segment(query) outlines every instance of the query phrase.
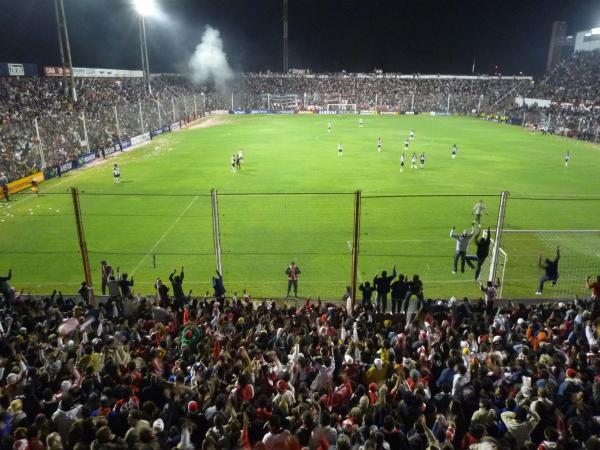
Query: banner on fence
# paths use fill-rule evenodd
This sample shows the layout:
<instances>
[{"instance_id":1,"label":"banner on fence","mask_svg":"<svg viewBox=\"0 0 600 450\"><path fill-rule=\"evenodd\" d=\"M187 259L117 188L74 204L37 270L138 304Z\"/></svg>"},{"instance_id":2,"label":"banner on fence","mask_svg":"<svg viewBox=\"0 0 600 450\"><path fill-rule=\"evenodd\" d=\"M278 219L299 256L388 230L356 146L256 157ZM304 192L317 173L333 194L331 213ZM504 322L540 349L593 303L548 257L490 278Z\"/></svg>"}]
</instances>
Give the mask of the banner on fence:
<instances>
[{"instance_id":1,"label":"banner on fence","mask_svg":"<svg viewBox=\"0 0 600 450\"><path fill-rule=\"evenodd\" d=\"M88 164L96 159L96 155L94 152L90 152L84 154L79 157L80 161L80 166Z\"/></svg>"},{"instance_id":2,"label":"banner on fence","mask_svg":"<svg viewBox=\"0 0 600 450\"><path fill-rule=\"evenodd\" d=\"M398 112L394 111L382 111L378 114L383 115L398 115Z\"/></svg>"},{"instance_id":3,"label":"banner on fence","mask_svg":"<svg viewBox=\"0 0 600 450\"><path fill-rule=\"evenodd\" d=\"M63 76L63 71L65 76L70 76L70 69L68 68L59 67L55 66L44 66L43 71L44 71L44 75L48 77L58 77Z\"/></svg>"},{"instance_id":4,"label":"banner on fence","mask_svg":"<svg viewBox=\"0 0 600 450\"><path fill-rule=\"evenodd\" d=\"M152 138L157 136L163 133L163 128L159 128L159 129L151 131L150 133L150 137Z\"/></svg>"},{"instance_id":5,"label":"banner on fence","mask_svg":"<svg viewBox=\"0 0 600 450\"><path fill-rule=\"evenodd\" d=\"M40 172L31 175L9 183L7 184L10 195L24 190L32 186L32 180L39 182L45 181L44 173Z\"/></svg>"},{"instance_id":6,"label":"banner on fence","mask_svg":"<svg viewBox=\"0 0 600 450\"><path fill-rule=\"evenodd\" d=\"M360 110L359 113L361 115L372 115L377 114L377 112L373 110Z\"/></svg>"},{"instance_id":7,"label":"banner on fence","mask_svg":"<svg viewBox=\"0 0 600 450\"><path fill-rule=\"evenodd\" d=\"M170 127L171 130L179 129L181 127L181 123L179 122L175 122L171 124Z\"/></svg>"},{"instance_id":8,"label":"banner on fence","mask_svg":"<svg viewBox=\"0 0 600 450\"><path fill-rule=\"evenodd\" d=\"M550 107L551 105L551 101L549 100L536 98L532 98L516 97L515 99L515 103L519 106L532 106L536 105L543 108Z\"/></svg>"},{"instance_id":9,"label":"banner on fence","mask_svg":"<svg viewBox=\"0 0 600 450\"><path fill-rule=\"evenodd\" d=\"M333 111L319 110L318 114L329 115L335 115L339 113L337 111Z\"/></svg>"},{"instance_id":10,"label":"banner on fence","mask_svg":"<svg viewBox=\"0 0 600 450\"><path fill-rule=\"evenodd\" d=\"M38 66L34 64L10 63L0 63L0 76L4 77L7 76L38 76Z\"/></svg>"},{"instance_id":11,"label":"banner on fence","mask_svg":"<svg viewBox=\"0 0 600 450\"><path fill-rule=\"evenodd\" d=\"M133 146L146 141L150 139L150 134L151 133L147 132L140 135L132 137L130 140L130 146ZM125 148L125 146L122 147Z\"/></svg>"},{"instance_id":12,"label":"banner on fence","mask_svg":"<svg viewBox=\"0 0 600 450\"><path fill-rule=\"evenodd\" d=\"M106 69L102 68L92 68L74 67L73 70L74 77L108 78L143 78L143 71L139 70Z\"/></svg>"}]
</instances>

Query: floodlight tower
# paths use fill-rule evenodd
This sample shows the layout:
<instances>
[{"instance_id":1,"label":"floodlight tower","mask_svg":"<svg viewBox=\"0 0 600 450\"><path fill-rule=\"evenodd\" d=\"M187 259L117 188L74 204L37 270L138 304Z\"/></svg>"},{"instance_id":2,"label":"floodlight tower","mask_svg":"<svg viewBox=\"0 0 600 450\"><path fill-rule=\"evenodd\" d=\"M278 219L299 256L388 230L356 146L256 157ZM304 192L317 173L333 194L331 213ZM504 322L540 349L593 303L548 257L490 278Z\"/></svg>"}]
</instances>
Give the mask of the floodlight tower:
<instances>
[{"instance_id":1,"label":"floodlight tower","mask_svg":"<svg viewBox=\"0 0 600 450\"><path fill-rule=\"evenodd\" d=\"M77 102L77 97L74 80L74 74L71 55L69 39L63 0L55 0L54 3L56 20L58 32L59 48L63 73L63 86L66 92L73 102ZM69 77L68 86L67 88L66 67L68 67L70 72ZM65 53L63 50L63 40L66 53L66 61L65 58Z\"/></svg>"},{"instance_id":2,"label":"floodlight tower","mask_svg":"<svg viewBox=\"0 0 600 450\"><path fill-rule=\"evenodd\" d=\"M145 17L153 15L156 10L156 6L154 0L134 0L134 6L138 14L139 24L140 46L142 63L143 77L146 90L150 95L152 92L150 81L150 75L148 54L146 33L145 24Z\"/></svg>"},{"instance_id":3,"label":"floodlight tower","mask_svg":"<svg viewBox=\"0 0 600 450\"><path fill-rule=\"evenodd\" d=\"M287 75L288 69L288 0L283 0L283 73Z\"/></svg>"}]
</instances>

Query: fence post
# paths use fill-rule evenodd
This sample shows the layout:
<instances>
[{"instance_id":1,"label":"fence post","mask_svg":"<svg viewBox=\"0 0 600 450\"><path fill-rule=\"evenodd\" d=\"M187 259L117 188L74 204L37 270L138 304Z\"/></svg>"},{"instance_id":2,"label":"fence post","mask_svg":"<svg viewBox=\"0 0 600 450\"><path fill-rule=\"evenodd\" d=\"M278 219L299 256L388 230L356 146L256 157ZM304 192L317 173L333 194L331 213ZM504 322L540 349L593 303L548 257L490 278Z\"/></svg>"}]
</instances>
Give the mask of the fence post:
<instances>
[{"instance_id":1,"label":"fence post","mask_svg":"<svg viewBox=\"0 0 600 450\"><path fill-rule=\"evenodd\" d=\"M496 275L498 262L498 258L503 228L505 214L507 201L509 193L508 191L503 191L501 195L498 216L496 230L496 234L494 244L492 250L492 254L490 262L490 270L488 280L492 282L496 280Z\"/></svg>"},{"instance_id":2,"label":"fence post","mask_svg":"<svg viewBox=\"0 0 600 450\"><path fill-rule=\"evenodd\" d=\"M358 265L358 261L360 237L361 200L361 190L356 190L354 198L354 218L353 233L352 256L352 270L351 277L352 301L351 306L352 310L347 312L351 315L356 301L357 291Z\"/></svg>"},{"instance_id":3,"label":"fence post","mask_svg":"<svg viewBox=\"0 0 600 450\"><path fill-rule=\"evenodd\" d=\"M38 123L37 118L34 118L34 123L36 135L38 146L38 150L40 155L40 159L42 166L42 168L45 168L46 164L44 155L41 141L39 131Z\"/></svg>"},{"instance_id":4,"label":"fence post","mask_svg":"<svg viewBox=\"0 0 600 450\"><path fill-rule=\"evenodd\" d=\"M216 189L211 189L211 198L212 214L213 236L213 240L216 262L217 269L221 275L222 273L221 247L220 240L220 229L218 207L218 195Z\"/></svg>"},{"instance_id":5,"label":"fence post","mask_svg":"<svg viewBox=\"0 0 600 450\"><path fill-rule=\"evenodd\" d=\"M139 111L140 130L143 134L144 131L144 128L142 111L141 100L138 101Z\"/></svg>"},{"instance_id":6,"label":"fence post","mask_svg":"<svg viewBox=\"0 0 600 450\"><path fill-rule=\"evenodd\" d=\"M194 93L193 95L194 111L194 118L197 118L197 106L196 97Z\"/></svg>"},{"instance_id":7,"label":"fence post","mask_svg":"<svg viewBox=\"0 0 600 450\"><path fill-rule=\"evenodd\" d=\"M86 143L86 147L89 153L90 150L90 148L89 141L87 131L85 116L85 112L83 111L82 110L81 117L81 118L83 125L84 138Z\"/></svg>"},{"instance_id":8,"label":"fence post","mask_svg":"<svg viewBox=\"0 0 600 450\"><path fill-rule=\"evenodd\" d=\"M121 137L120 126L118 116L117 109L116 105L113 106L114 110L115 120L116 122L117 136L120 142Z\"/></svg>"},{"instance_id":9,"label":"fence post","mask_svg":"<svg viewBox=\"0 0 600 450\"><path fill-rule=\"evenodd\" d=\"M448 94L447 104L447 108L446 113L449 113L449 109L450 103L451 94Z\"/></svg>"},{"instance_id":10,"label":"fence post","mask_svg":"<svg viewBox=\"0 0 600 450\"><path fill-rule=\"evenodd\" d=\"M481 101L483 96L482 93L479 97L477 110L477 114L481 113L480 112L481 106Z\"/></svg>"},{"instance_id":11,"label":"fence post","mask_svg":"<svg viewBox=\"0 0 600 450\"><path fill-rule=\"evenodd\" d=\"M158 116L159 123L159 127L163 127L162 118L161 119L160 103L158 99L156 100Z\"/></svg>"},{"instance_id":12,"label":"fence post","mask_svg":"<svg viewBox=\"0 0 600 450\"><path fill-rule=\"evenodd\" d=\"M412 95L411 104L411 111L414 112L414 103L415 95L413 91Z\"/></svg>"},{"instance_id":13,"label":"fence post","mask_svg":"<svg viewBox=\"0 0 600 450\"><path fill-rule=\"evenodd\" d=\"M598 138L600 130L600 126L598 126L596 131L595 142L598 142Z\"/></svg>"},{"instance_id":14,"label":"fence post","mask_svg":"<svg viewBox=\"0 0 600 450\"><path fill-rule=\"evenodd\" d=\"M203 91L202 95L203 99L203 103L202 114L204 117L206 114L206 95Z\"/></svg>"},{"instance_id":15,"label":"fence post","mask_svg":"<svg viewBox=\"0 0 600 450\"><path fill-rule=\"evenodd\" d=\"M172 106L172 121L175 122L176 122L175 113L175 106L174 99L172 96L171 100Z\"/></svg>"},{"instance_id":16,"label":"fence post","mask_svg":"<svg viewBox=\"0 0 600 450\"><path fill-rule=\"evenodd\" d=\"M79 193L77 187L72 187L71 191L74 209L78 239L79 243L83 266L85 280L90 291L90 302L93 306L95 302L92 281L87 246L84 234L84 230L82 222L79 198Z\"/></svg>"},{"instance_id":17,"label":"fence post","mask_svg":"<svg viewBox=\"0 0 600 450\"><path fill-rule=\"evenodd\" d=\"M267 95L267 109L270 110L271 108L270 98L270 94L268 92Z\"/></svg>"}]
</instances>

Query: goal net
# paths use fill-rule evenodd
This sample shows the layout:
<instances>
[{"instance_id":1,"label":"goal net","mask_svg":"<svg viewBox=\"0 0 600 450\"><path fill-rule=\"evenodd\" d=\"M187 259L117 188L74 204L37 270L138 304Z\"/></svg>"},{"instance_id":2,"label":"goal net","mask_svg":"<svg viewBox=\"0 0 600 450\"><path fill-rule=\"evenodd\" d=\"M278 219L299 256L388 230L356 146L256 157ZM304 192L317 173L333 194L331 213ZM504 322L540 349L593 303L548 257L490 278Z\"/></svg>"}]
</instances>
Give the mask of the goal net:
<instances>
[{"instance_id":1,"label":"goal net","mask_svg":"<svg viewBox=\"0 0 600 450\"><path fill-rule=\"evenodd\" d=\"M545 283L542 299L573 299L577 297L587 297L589 292L586 286L586 279L589 275L594 278L600 273L600 230L511 230L503 229L502 245L511 253L511 264L505 268L505 297L523 297L523 295L514 295L510 292L514 289L527 287L530 293L529 297L534 297L541 277L545 272L538 264L541 255L542 261L547 258L553 260L556 256L557 248L560 248L559 277L556 287L552 287L550 282ZM499 263L498 273L502 270Z\"/></svg>"},{"instance_id":2,"label":"goal net","mask_svg":"<svg viewBox=\"0 0 600 450\"><path fill-rule=\"evenodd\" d=\"M334 112L338 114L357 114L357 105L349 103L336 103L334 104L327 104L327 111Z\"/></svg>"}]
</instances>

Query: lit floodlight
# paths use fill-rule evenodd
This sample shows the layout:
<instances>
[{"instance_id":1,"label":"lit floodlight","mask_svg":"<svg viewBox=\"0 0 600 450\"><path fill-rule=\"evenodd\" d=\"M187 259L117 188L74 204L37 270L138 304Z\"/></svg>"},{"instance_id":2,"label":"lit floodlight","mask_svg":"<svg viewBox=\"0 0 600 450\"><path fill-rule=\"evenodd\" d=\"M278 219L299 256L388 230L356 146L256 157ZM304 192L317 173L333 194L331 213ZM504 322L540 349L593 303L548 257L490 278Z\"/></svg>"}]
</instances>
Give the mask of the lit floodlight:
<instances>
[{"instance_id":1,"label":"lit floodlight","mask_svg":"<svg viewBox=\"0 0 600 450\"><path fill-rule=\"evenodd\" d=\"M592 35L599 35L600 33L600 27L595 27L590 30Z\"/></svg>"},{"instance_id":2,"label":"lit floodlight","mask_svg":"<svg viewBox=\"0 0 600 450\"><path fill-rule=\"evenodd\" d=\"M156 15L158 9L155 0L133 0L133 4L138 14L145 17L149 16Z\"/></svg>"}]
</instances>

